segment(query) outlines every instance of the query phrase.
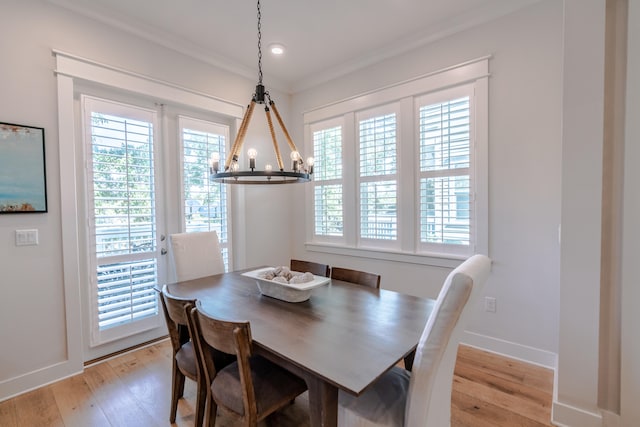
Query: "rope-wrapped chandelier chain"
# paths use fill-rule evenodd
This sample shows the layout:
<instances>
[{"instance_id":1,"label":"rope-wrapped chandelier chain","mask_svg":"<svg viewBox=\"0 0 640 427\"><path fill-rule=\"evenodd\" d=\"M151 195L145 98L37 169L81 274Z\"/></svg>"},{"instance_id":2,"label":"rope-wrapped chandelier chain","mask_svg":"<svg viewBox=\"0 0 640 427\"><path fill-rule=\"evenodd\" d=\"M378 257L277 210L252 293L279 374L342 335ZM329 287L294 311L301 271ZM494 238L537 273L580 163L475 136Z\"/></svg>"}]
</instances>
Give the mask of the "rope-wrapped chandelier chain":
<instances>
[{"instance_id":1,"label":"rope-wrapped chandelier chain","mask_svg":"<svg viewBox=\"0 0 640 427\"><path fill-rule=\"evenodd\" d=\"M272 139L273 146L276 155L276 159L278 164L279 170L284 171L284 166L281 154L278 146L274 127L270 112L268 108L269 107L265 107L265 112L267 119L268 125Z\"/></svg>"},{"instance_id":2,"label":"rope-wrapped chandelier chain","mask_svg":"<svg viewBox=\"0 0 640 427\"><path fill-rule=\"evenodd\" d=\"M247 109L243 118L234 142L225 163L224 171L228 171L233 161L238 161L238 155L242 146L247 131L248 125L251 119L256 103L253 99Z\"/></svg>"},{"instance_id":3,"label":"rope-wrapped chandelier chain","mask_svg":"<svg viewBox=\"0 0 640 427\"><path fill-rule=\"evenodd\" d=\"M275 102L270 99L270 105L273 110L277 120L284 134L290 148L292 152L298 152L297 148L290 135L276 107ZM303 163L302 158L299 158L300 165L304 164Z\"/></svg>"}]
</instances>

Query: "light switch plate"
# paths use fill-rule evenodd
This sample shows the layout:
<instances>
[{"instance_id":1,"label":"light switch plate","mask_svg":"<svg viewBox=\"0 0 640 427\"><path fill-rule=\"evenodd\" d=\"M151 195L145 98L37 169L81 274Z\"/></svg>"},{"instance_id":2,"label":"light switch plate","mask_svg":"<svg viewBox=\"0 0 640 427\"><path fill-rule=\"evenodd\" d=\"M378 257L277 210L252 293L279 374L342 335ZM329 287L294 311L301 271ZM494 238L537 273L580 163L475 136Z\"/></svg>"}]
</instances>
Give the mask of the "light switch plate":
<instances>
[{"instance_id":1,"label":"light switch plate","mask_svg":"<svg viewBox=\"0 0 640 427\"><path fill-rule=\"evenodd\" d=\"M15 244L17 246L38 245L39 241L38 240L38 229L29 229L27 230L16 230Z\"/></svg>"}]
</instances>

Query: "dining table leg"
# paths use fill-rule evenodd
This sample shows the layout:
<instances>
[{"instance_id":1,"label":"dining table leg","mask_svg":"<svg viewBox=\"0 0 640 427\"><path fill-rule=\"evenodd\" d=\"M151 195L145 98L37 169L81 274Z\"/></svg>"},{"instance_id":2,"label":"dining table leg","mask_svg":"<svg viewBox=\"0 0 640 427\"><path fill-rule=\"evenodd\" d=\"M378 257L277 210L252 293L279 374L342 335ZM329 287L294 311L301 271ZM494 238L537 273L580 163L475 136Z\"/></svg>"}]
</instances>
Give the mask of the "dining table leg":
<instances>
[{"instance_id":1,"label":"dining table leg","mask_svg":"<svg viewBox=\"0 0 640 427\"><path fill-rule=\"evenodd\" d=\"M338 388L314 376L307 376L306 380L308 388L309 394L310 427L337 427L338 392Z\"/></svg>"},{"instance_id":2,"label":"dining table leg","mask_svg":"<svg viewBox=\"0 0 640 427\"><path fill-rule=\"evenodd\" d=\"M404 361L405 369L409 371L412 371L412 369L416 352L416 350L413 350L411 353L404 357Z\"/></svg>"}]
</instances>

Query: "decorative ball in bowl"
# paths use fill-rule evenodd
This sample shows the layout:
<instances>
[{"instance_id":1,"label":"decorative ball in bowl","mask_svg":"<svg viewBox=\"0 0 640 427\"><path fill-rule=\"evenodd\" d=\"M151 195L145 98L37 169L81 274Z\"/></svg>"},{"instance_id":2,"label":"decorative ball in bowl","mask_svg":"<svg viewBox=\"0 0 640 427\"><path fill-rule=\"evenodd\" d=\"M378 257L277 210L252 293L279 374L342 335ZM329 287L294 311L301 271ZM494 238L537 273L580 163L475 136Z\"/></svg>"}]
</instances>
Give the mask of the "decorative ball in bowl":
<instances>
[{"instance_id":1,"label":"decorative ball in bowl","mask_svg":"<svg viewBox=\"0 0 640 427\"><path fill-rule=\"evenodd\" d=\"M298 272L292 271L287 267L268 267L243 273L243 275L256 279L257 286L261 294L274 298L289 302L302 302L309 299L314 288L324 285L330 282L330 278L320 276L316 276L308 272Z\"/></svg>"}]
</instances>

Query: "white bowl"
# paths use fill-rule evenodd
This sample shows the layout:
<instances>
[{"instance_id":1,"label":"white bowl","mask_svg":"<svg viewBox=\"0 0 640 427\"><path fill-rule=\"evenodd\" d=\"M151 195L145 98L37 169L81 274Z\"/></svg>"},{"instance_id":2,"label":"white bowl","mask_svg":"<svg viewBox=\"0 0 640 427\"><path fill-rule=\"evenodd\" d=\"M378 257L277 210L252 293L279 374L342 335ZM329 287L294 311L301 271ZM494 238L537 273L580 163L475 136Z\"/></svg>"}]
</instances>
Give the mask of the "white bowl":
<instances>
[{"instance_id":1,"label":"white bowl","mask_svg":"<svg viewBox=\"0 0 640 427\"><path fill-rule=\"evenodd\" d=\"M242 275L254 278L261 294L274 298L288 302L302 302L309 299L313 289L320 286L325 285L330 282L330 278L314 275L314 280L304 283L283 283L271 280L264 279L258 276L265 271L273 269L273 267L268 267L243 273Z\"/></svg>"}]
</instances>

